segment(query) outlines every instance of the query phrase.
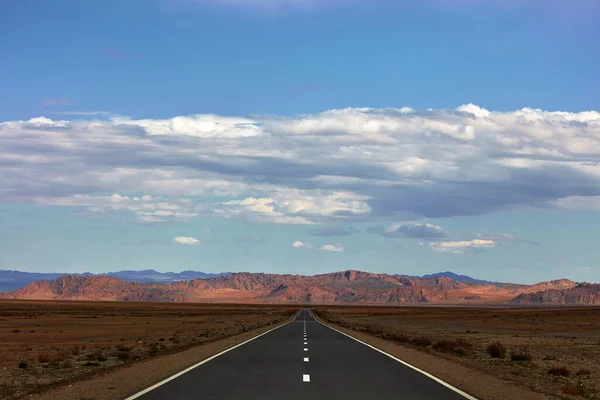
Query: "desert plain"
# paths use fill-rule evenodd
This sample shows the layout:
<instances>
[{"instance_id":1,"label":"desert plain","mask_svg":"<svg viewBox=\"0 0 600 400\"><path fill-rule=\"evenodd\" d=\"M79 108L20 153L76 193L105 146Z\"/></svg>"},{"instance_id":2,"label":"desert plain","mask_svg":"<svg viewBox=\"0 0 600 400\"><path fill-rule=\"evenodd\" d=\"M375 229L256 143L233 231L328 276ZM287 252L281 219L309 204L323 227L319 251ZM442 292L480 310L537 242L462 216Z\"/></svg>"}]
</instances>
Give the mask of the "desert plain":
<instances>
[{"instance_id":1,"label":"desert plain","mask_svg":"<svg viewBox=\"0 0 600 400\"><path fill-rule=\"evenodd\" d=\"M47 390L88 378L93 379L96 375L131 365L145 360L180 352L255 331L287 320L296 312L297 307L284 306L192 304L174 303L59 301L40 301L2 300L0 304L0 399L34 398Z\"/></svg>"},{"instance_id":2,"label":"desert plain","mask_svg":"<svg viewBox=\"0 0 600 400\"><path fill-rule=\"evenodd\" d=\"M0 399L57 399L98 400L122 398L132 390L150 384L230 346L289 320L302 305L260 305L79 301L3 300L0 304ZM388 352L483 399L600 399L600 307L488 307L412 306L311 306L312 313L321 321ZM84 396L64 395L76 382ZM151 370L155 374L136 384L129 382ZM130 386L120 387L118 383L126 381Z\"/></svg>"},{"instance_id":3,"label":"desert plain","mask_svg":"<svg viewBox=\"0 0 600 400\"><path fill-rule=\"evenodd\" d=\"M570 399L600 399L600 307L531 307L527 308L505 307L354 307L323 306L313 309L313 314L325 322L378 347L385 346L385 350L471 393L480 394L479 398L511 399L516 397L489 392L486 388L488 377L500 379L509 385L516 386L553 398ZM467 383L471 371L477 371L480 378L475 382Z\"/></svg>"}]
</instances>

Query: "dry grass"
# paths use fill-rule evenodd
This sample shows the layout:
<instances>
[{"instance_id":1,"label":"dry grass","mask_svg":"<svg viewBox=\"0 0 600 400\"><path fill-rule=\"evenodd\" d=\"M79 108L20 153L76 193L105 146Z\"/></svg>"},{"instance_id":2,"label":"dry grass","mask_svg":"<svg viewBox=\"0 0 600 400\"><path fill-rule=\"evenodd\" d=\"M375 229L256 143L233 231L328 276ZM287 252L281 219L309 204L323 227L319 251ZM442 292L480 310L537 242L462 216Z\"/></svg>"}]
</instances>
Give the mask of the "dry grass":
<instances>
[{"instance_id":1,"label":"dry grass","mask_svg":"<svg viewBox=\"0 0 600 400\"><path fill-rule=\"evenodd\" d=\"M180 351L283 321L296 311L293 307L235 305L162 303L72 302L32 301L0 301L0 395L1 399L14 399L23 397L28 393L41 391L52 385L148 358Z\"/></svg>"}]
</instances>

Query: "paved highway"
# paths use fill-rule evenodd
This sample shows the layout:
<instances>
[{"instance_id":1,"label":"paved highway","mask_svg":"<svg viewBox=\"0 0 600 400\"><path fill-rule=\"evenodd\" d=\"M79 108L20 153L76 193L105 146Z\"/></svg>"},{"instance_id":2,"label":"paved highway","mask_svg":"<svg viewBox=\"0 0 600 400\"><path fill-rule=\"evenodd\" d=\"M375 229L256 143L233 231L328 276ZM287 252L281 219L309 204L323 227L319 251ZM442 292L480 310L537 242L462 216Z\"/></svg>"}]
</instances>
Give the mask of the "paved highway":
<instances>
[{"instance_id":1,"label":"paved highway","mask_svg":"<svg viewBox=\"0 0 600 400\"><path fill-rule=\"evenodd\" d=\"M130 397L127 400L255 399L324 399L372 399L461 400L474 398L428 376L372 348L315 321L307 310L303 309L293 321L231 350Z\"/></svg>"}]
</instances>

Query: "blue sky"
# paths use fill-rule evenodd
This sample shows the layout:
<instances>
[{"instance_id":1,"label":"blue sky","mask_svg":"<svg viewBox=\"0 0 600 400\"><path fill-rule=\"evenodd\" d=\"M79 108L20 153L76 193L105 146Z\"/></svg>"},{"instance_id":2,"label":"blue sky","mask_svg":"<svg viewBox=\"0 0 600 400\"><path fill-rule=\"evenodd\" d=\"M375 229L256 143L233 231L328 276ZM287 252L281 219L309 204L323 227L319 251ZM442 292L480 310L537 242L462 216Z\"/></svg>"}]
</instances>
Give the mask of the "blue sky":
<instances>
[{"instance_id":1,"label":"blue sky","mask_svg":"<svg viewBox=\"0 0 600 400\"><path fill-rule=\"evenodd\" d=\"M600 281L596 238L600 236L600 48L599 4L592 0L501 1L451 0L401 1L223 0L33 1L0 5L0 250L0 267L33 271L104 271L126 269L287 272L311 274L351 268L380 272L418 274L449 270L495 280L529 282L566 277L577 280Z\"/></svg>"}]
</instances>

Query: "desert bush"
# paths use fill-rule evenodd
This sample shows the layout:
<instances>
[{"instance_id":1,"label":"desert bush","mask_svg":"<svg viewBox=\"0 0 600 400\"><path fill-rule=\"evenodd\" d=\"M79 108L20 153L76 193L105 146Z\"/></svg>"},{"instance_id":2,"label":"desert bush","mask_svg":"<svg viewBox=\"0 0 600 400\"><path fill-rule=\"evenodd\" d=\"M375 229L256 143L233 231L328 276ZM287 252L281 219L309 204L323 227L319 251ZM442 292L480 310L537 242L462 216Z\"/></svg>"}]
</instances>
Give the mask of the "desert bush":
<instances>
[{"instance_id":1,"label":"desert bush","mask_svg":"<svg viewBox=\"0 0 600 400\"><path fill-rule=\"evenodd\" d=\"M564 366L560 366L562 367L553 367L547 370L548 374L555 376L560 376L567 377L571 374L570 370L566 367Z\"/></svg>"},{"instance_id":2,"label":"desert bush","mask_svg":"<svg viewBox=\"0 0 600 400\"><path fill-rule=\"evenodd\" d=\"M446 339L442 339L433 343L432 347L436 350L449 353L464 354L468 354L472 353L472 345L464 339L450 340Z\"/></svg>"},{"instance_id":3,"label":"desert bush","mask_svg":"<svg viewBox=\"0 0 600 400\"><path fill-rule=\"evenodd\" d=\"M57 362L59 358L59 354L53 354L49 352L38 353L37 359L40 364L49 363L53 363Z\"/></svg>"},{"instance_id":4,"label":"desert bush","mask_svg":"<svg viewBox=\"0 0 600 400\"><path fill-rule=\"evenodd\" d=\"M23 369L29 368L28 367L29 365L27 360L20 360L18 363L18 368Z\"/></svg>"},{"instance_id":5,"label":"desert bush","mask_svg":"<svg viewBox=\"0 0 600 400\"><path fill-rule=\"evenodd\" d=\"M52 357L47 353L39 353L37 357L38 362L41 363L47 363L51 361Z\"/></svg>"},{"instance_id":6,"label":"desert bush","mask_svg":"<svg viewBox=\"0 0 600 400\"><path fill-rule=\"evenodd\" d=\"M511 351L511 361L520 362L524 361L528 362L532 360L532 357L527 347L520 347Z\"/></svg>"},{"instance_id":7,"label":"desert bush","mask_svg":"<svg viewBox=\"0 0 600 400\"><path fill-rule=\"evenodd\" d=\"M555 376L559 376L568 377L570 374L570 372L568 368L564 367L553 367L548 370L548 374Z\"/></svg>"},{"instance_id":8,"label":"desert bush","mask_svg":"<svg viewBox=\"0 0 600 400\"><path fill-rule=\"evenodd\" d=\"M68 360L64 361L60 364L60 368L66 369L71 368L73 368L73 364L72 361Z\"/></svg>"},{"instance_id":9,"label":"desert bush","mask_svg":"<svg viewBox=\"0 0 600 400\"><path fill-rule=\"evenodd\" d=\"M20 330L16 329L11 332L15 333L20 333Z\"/></svg>"},{"instance_id":10,"label":"desert bush","mask_svg":"<svg viewBox=\"0 0 600 400\"><path fill-rule=\"evenodd\" d=\"M130 356L128 352L120 352L117 357L120 361L124 361L129 360Z\"/></svg>"},{"instance_id":11,"label":"desert bush","mask_svg":"<svg viewBox=\"0 0 600 400\"><path fill-rule=\"evenodd\" d=\"M123 346L124 345L120 345L118 346L117 347L118 351L123 352L128 352L132 350L131 347Z\"/></svg>"},{"instance_id":12,"label":"desert bush","mask_svg":"<svg viewBox=\"0 0 600 400\"><path fill-rule=\"evenodd\" d=\"M394 333L388 336L389 339L397 342L404 343L409 343L411 339L410 338L408 335L401 333Z\"/></svg>"},{"instance_id":13,"label":"desert bush","mask_svg":"<svg viewBox=\"0 0 600 400\"><path fill-rule=\"evenodd\" d=\"M107 360L107 358L105 354L101 351L96 351L96 352L89 354L88 353L87 359L91 361L98 361L103 362Z\"/></svg>"},{"instance_id":14,"label":"desert bush","mask_svg":"<svg viewBox=\"0 0 600 400\"><path fill-rule=\"evenodd\" d=\"M96 367L101 365L98 362L94 361L88 361L84 364L82 365L85 367Z\"/></svg>"},{"instance_id":15,"label":"desert bush","mask_svg":"<svg viewBox=\"0 0 600 400\"><path fill-rule=\"evenodd\" d=\"M562 387L562 391L564 394L576 396L582 396L583 394L580 386L579 386L572 384L568 384Z\"/></svg>"},{"instance_id":16,"label":"desert bush","mask_svg":"<svg viewBox=\"0 0 600 400\"><path fill-rule=\"evenodd\" d=\"M486 349L487 353L493 358L505 358L506 356L506 348L500 341L496 341L489 344Z\"/></svg>"},{"instance_id":17,"label":"desert bush","mask_svg":"<svg viewBox=\"0 0 600 400\"><path fill-rule=\"evenodd\" d=\"M410 343L416 346L420 346L425 347L429 346L432 344L432 340L426 337L417 337L419 338L414 338L410 340Z\"/></svg>"},{"instance_id":18,"label":"desert bush","mask_svg":"<svg viewBox=\"0 0 600 400\"><path fill-rule=\"evenodd\" d=\"M591 371L588 369L584 368L580 368L576 373L577 376L587 376L591 375Z\"/></svg>"}]
</instances>

